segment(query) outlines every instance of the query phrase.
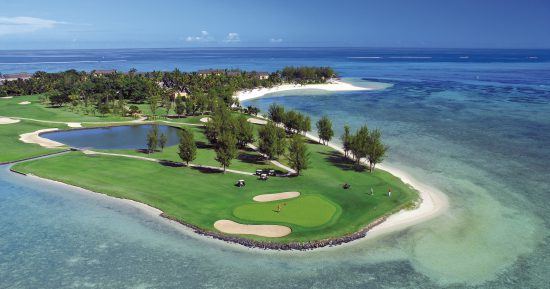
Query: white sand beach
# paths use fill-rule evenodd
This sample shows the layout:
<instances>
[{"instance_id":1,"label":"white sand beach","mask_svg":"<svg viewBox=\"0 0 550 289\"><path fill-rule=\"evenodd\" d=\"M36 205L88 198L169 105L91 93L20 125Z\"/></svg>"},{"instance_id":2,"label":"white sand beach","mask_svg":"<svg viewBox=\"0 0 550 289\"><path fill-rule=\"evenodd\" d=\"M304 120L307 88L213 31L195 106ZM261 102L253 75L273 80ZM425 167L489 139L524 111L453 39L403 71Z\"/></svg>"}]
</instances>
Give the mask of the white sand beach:
<instances>
[{"instance_id":1,"label":"white sand beach","mask_svg":"<svg viewBox=\"0 0 550 289\"><path fill-rule=\"evenodd\" d=\"M39 134L46 132L54 131L59 130L56 128L52 128L48 129L43 129L28 133L21 134L19 139L23 142L28 143L37 144L43 147L48 148L55 148L65 146L64 144L44 138L42 138Z\"/></svg>"},{"instance_id":2,"label":"white sand beach","mask_svg":"<svg viewBox=\"0 0 550 289\"><path fill-rule=\"evenodd\" d=\"M293 84L285 84L269 88L261 88L249 90L238 91L235 96L239 101L243 101L261 97L267 94L286 91L301 90L320 90L332 92L355 91L369 90L373 90L373 88L363 87L358 86L339 80L331 80L330 82L323 84L309 84L305 85Z\"/></svg>"},{"instance_id":3,"label":"white sand beach","mask_svg":"<svg viewBox=\"0 0 550 289\"><path fill-rule=\"evenodd\" d=\"M433 218L443 213L448 207L448 200L445 194L436 188L425 184L415 179L400 169L384 164L377 164L378 169L384 170L401 179L406 184L410 185L419 192L420 203L415 208L407 210L402 210L388 217L385 221L368 231L366 238L371 238L388 233L403 229ZM327 145L343 154L343 148L333 143ZM319 138L307 132L306 136L310 139L319 142ZM363 160L365 164L368 162Z\"/></svg>"}]
</instances>

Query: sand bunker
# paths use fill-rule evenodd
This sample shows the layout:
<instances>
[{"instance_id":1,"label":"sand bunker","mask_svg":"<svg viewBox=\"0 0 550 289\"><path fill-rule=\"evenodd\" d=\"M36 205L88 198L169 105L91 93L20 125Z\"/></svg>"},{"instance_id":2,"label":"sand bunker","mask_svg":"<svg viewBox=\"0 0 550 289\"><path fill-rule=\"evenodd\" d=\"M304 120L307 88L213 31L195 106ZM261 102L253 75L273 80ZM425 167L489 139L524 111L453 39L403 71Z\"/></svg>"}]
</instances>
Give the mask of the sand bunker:
<instances>
[{"instance_id":1,"label":"sand bunker","mask_svg":"<svg viewBox=\"0 0 550 289\"><path fill-rule=\"evenodd\" d=\"M28 143L38 144L43 147L48 148L55 148L60 147L65 145L63 144L49 139L43 138L38 134L46 132L55 131L59 129L55 128L51 128L49 129L44 129L29 133L21 134L19 139L23 142Z\"/></svg>"},{"instance_id":2,"label":"sand bunker","mask_svg":"<svg viewBox=\"0 0 550 289\"><path fill-rule=\"evenodd\" d=\"M81 123L73 122L69 122L67 123L68 127L75 128L80 128L82 127Z\"/></svg>"},{"instance_id":3,"label":"sand bunker","mask_svg":"<svg viewBox=\"0 0 550 289\"><path fill-rule=\"evenodd\" d=\"M20 120L19 119L15 119L3 117L0 117L0 125L3 124L11 124L20 122Z\"/></svg>"},{"instance_id":4,"label":"sand bunker","mask_svg":"<svg viewBox=\"0 0 550 289\"><path fill-rule=\"evenodd\" d=\"M208 117L204 117L200 119L200 122L206 123L210 121L210 118Z\"/></svg>"},{"instance_id":5,"label":"sand bunker","mask_svg":"<svg viewBox=\"0 0 550 289\"><path fill-rule=\"evenodd\" d=\"M0 97L0 99L11 99L14 97L10 96L5 96L7 97Z\"/></svg>"},{"instance_id":6,"label":"sand bunker","mask_svg":"<svg viewBox=\"0 0 550 289\"><path fill-rule=\"evenodd\" d=\"M28 101L22 101L24 102L19 102L20 105L26 105L32 103Z\"/></svg>"},{"instance_id":7,"label":"sand bunker","mask_svg":"<svg viewBox=\"0 0 550 289\"><path fill-rule=\"evenodd\" d=\"M289 227L278 225L249 225L237 223L233 221L229 220L219 220L214 223L214 227L218 230L224 233L233 234L241 234L254 235L264 237L282 237L287 235L291 233L291 229Z\"/></svg>"},{"instance_id":8,"label":"sand bunker","mask_svg":"<svg viewBox=\"0 0 550 289\"><path fill-rule=\"evenodd\" d=\"M267 124L267 120L260 119L256 118L249 118L247 121L254 124L263 125Z\"/></svg>"},{"instance_id":9,"label":"sand bunker","mask_svg":"<svg viewBox=\"0 0 550 289\"><path fill-rule=\"evenodd\" d=\"M253 198L254 201L259 202L267 202L279 200L294 198L300 196L300 192L281 192L283 193L266 194L258 195Z\"/></svg>"}]
</instances>

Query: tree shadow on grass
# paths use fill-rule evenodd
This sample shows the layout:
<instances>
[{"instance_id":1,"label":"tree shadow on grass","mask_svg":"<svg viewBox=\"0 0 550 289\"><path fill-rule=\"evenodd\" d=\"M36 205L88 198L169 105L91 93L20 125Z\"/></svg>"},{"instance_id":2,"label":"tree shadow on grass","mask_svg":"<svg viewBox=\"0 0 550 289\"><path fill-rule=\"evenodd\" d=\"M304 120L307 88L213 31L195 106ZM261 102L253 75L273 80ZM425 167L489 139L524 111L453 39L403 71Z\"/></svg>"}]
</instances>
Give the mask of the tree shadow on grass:
<instances>
[{"instance_id":1,"label":"tree shadow on grass","mask_svg":"<svg viewBox=\"0 0 550 289\"><path fill-rule=\"evenodd\" d=\"M185 165L183 163L171 161L169 160L160 160L159 163L160 164L167 167L184 167Z\"/></svg>"},{"instance_id":2,"label":"tree shadow on grass","mask_svg":"<svg viewBox=\"0 0 550 289\"><path fill-rule=\"evenodd\" d=\"M257 165L265 165L266 163L265 159L260 155L252 153L248 152L239 152L237 159L245 163L247 163Z\"/></svg>"},{"instance_id":3,"label":"tree shadow on grass","mask_svg":"<svg viewBox=\"0 0 550 289\"><path fill-rule=\"evenodd\" d=\"M351 171L349 170L357 171L361 172L366 170L366 167L362 165L357 165L351 160L345 157L341 154L337 152L333 151L329 152L320 152L320 154L324 155L327 160L337 167L344 170Z\"/></svg>"},{"instance_id":4,"label":"tree shadow on grass","mask_svg":"<svg viewBox=\"0 0 550 289\"><path fill-rule=\"evenodd\" d=\"M214 148L213 145L210 144L202 141L197 141L196 144L197 148L200 149L212 149Z\"/></svg>"}]
</instances>

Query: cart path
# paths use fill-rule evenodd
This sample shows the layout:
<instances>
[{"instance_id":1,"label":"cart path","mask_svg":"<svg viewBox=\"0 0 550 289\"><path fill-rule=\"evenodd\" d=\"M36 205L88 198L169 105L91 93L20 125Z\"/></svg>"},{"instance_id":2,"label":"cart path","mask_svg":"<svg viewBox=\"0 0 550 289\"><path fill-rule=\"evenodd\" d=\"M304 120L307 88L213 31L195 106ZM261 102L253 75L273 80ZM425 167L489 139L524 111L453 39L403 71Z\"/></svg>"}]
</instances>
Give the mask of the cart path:
<instances>
[{"instance_id":1,"label":"cart path","mask_svg":"<svg viewBox=\"0 0 550 289\"><path fill-rule=\"evenodd\" d=\"M179 165L186 166L194 168L203 169L210 169L219 171L223 172L223 168L221 167L209 166L194 164L191 163L187 165L181 162L167 161L160 160L158 159L141 156L130 155L114 153L101 152L90 150L82 150L83 153L89 155L101 155L114 156L130 158L148 161L160 163L164 162L168 162ZM255 174L248 172L230 169L226 169L226 172L244 175L252 176Z\"/></svg>"}]
</instances>

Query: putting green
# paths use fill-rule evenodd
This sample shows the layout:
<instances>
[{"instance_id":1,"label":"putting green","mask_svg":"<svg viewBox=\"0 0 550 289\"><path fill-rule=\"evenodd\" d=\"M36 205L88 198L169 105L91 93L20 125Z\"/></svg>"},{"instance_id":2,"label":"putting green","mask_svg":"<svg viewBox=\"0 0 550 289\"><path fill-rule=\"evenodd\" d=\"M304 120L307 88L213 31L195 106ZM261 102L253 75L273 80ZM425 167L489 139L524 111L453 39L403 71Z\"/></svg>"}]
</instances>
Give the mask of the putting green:
<instances>
[{"instance_id":1,"label":"putting green","mask_svg":"<svg viewBox=\"0 0 550 289\"><path fill-rule=\"evenodd\" d=\"M338 205L319 195L307 195L295 199L287 200L283 200L264 203L253 203L240 206L234 209L233 213L235 217L243 220L276 223L286 223L293 224L304 227L317 227L322 225L328 223L339 210ZM277 213L277 206L280 206L280 211Z\"/></svg>"}]
</instances>

